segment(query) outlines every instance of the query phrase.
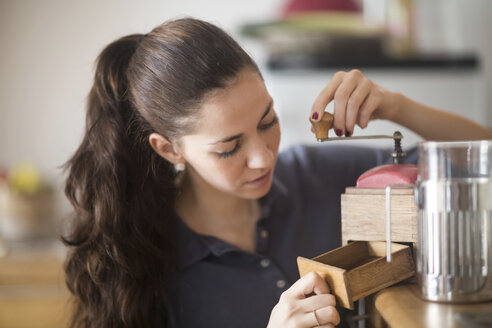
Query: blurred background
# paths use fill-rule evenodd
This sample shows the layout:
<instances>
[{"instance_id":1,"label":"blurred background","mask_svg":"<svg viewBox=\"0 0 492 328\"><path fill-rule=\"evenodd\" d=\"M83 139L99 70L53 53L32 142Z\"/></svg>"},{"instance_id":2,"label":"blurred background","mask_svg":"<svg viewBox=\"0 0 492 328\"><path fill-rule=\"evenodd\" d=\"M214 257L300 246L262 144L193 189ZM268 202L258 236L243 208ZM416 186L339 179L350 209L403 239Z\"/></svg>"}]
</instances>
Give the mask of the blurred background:
<instances>
[{"instance_id":1,"label":"blurred background","mask_svg":"<svg viewBox=\"0 0 492 328\"><path fill-rule=\"evenodd\" d=\"M0 0L0 327L24 327L17 310L33 318L25 327L64 325L65 316L58 306L66 299L60 267L65 253L57 237L70 213L70 208L62 193L64 175L60 167L76 149L83 135L86 97L92 84L95 59L105 45L119 37L133 33L146 33L165 20L189 16L203 19L219 25L235 37L260 65L268 88L273 96L282 126L282 149L297 142L314 143L307 118L313 100L337 70L359 69L374 81L391 90L400 92L420 102L461 114L492 127L492 56L492 0L289 0L210 1L130 0L78 1L56 0ZM404 149L420 141L420 137L388 122L373 121L366 130L355 130L355 135L392 134L397 128L404 133ZM32 297L54 307L40 311ZM391 147L391 141L378 141L370 146Z\"/></svg>"}]
</instances>

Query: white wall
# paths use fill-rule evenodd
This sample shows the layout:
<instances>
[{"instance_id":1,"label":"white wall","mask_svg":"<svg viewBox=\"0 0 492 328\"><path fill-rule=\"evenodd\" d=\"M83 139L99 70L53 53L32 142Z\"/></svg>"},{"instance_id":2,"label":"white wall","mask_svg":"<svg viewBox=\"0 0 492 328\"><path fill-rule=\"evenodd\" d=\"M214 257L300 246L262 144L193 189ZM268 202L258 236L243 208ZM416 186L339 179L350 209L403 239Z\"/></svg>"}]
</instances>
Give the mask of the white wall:
<instances>
[{"instance_id":1,"label":"white wall","mask_svg":"<svg viewBox=\"0 0 492 328\"><path fill-rule=\"evenodd\" d=\"M492 4L491 0L414 0L417 6L416 14L417 18L416 24L417 43L421 49L429 51L447 51L477 53L481 62L481 69L483 76L483 87L486 91L483 103L487 111L485 123L492 128ZM461 97L469 97L466 93Z\"/></svg>"}]
</instances>

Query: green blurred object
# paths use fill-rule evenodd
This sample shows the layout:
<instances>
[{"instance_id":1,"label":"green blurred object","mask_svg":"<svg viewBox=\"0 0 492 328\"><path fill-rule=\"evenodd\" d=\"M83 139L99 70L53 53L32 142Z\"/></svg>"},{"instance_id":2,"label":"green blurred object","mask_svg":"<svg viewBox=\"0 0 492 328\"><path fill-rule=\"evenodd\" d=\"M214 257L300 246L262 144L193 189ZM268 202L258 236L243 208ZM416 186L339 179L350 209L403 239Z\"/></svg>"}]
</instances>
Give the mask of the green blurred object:
<instances>
[{"instance_id":1,"label":"green blurred object","mask_svg":"<svg viewBox=\"0 0 492 328\"><path fill-rule=\"evenodd\" d=\"M240 31L242 35L249 37L263 38L268 37L270 33L287 33L291 32L302 33L322 33L328 35L332 34L375 37L384 35L384 26L378 25L371 25L365 22L361 14L334 12L317 12L315 13L307 13L292 15L285 19L273 21L246 24L241 27Z\"/></svg>"},{"instance_id":2,"label":"green blurred object","mask_svg":"<svg viewBox=\"0 0 492 328\"><path fill-rule=\"evenodd\" d=\"M285 56L304 59L317 58L335 58L379 56L383 53L383 43L385 35L384 26L367 24L361 14L347 12L317 12L291 15L286 18L279 20L246 24L241 27L240 32L242 36L257 40L264 44L273 58Z\"/></svg>"}]
</instances>

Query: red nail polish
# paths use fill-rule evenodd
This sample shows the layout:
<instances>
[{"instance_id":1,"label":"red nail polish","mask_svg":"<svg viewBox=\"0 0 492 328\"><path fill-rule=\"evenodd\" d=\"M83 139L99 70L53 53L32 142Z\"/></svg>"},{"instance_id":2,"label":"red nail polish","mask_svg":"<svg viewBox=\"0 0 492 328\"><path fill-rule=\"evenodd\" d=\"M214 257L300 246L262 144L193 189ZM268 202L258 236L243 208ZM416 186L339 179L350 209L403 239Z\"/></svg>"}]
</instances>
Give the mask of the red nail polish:
<instances>
[{"instance_id":1,"label":"red nail polish","mask_svg":"<svg viewBox=\"0 0 492 328\"><path fill-rule=\"evenodd\" d=\"M347 131L346 131L345 135L346 137L350 137L351 136L351 132Z\"/></svg>"},{"instance_id":2,"label":"red nail polish","mask_svg":"<svg viewBox=\"0 0 492 328\"><path fill-rule=\"evenodd\" d=\"M317 120L318 118L318 113L316 112L314 112L312 116L313 121L314 120Z\"/></svg>"},{"instance_id":3,"label":"red nail polish","mask_svg":"<svg viewBox=\"0 0 492 328\"><path fill-rule=\"evenodd\" d=\"M343 130L337 129L335 132L337 136L342 136L343 132L341 131Z\"/></svg>"}]
</instances>

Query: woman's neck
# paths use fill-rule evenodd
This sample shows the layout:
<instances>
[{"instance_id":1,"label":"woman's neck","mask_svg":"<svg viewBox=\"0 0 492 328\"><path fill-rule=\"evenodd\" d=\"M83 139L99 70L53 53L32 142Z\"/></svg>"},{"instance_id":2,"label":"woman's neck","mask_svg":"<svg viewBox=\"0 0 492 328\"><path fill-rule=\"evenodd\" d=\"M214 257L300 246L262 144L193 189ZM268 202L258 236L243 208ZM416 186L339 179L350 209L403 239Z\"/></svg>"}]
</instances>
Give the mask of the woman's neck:
<instances>
[{"instance_id":1,"label":"woman's neck","mask_svg":"<svg viewBox=\"0 0 492 328\"><path fill-rule=\"evenodd\" d=\"M228 194L213 187L201 178L193 179L186 175L182 181L181 193L176 202L175 208L180 217L191 229L200 234L209 235L214 236L249 251L254 251L254 226L260 212L260 204L258 200L254 199L243 199L233 195Z\"/></svg>"}]
</instances>

